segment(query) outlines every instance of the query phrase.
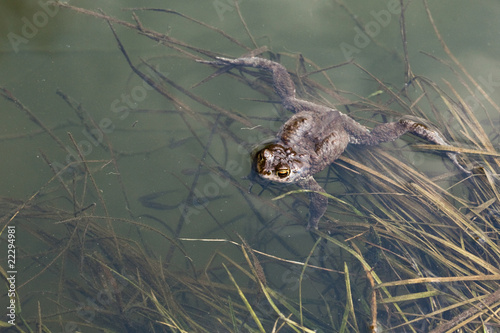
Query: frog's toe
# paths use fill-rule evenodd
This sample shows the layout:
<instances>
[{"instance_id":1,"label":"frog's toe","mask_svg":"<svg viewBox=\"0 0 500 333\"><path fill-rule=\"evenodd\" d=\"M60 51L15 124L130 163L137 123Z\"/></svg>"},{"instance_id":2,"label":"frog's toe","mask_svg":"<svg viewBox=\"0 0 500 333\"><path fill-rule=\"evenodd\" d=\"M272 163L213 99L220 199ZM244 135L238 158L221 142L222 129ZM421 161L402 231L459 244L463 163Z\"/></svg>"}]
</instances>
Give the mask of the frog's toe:
<instances>
[{"instance_id":1,"label":"frog's toe","mask_svg":"<svg viewBox=\"0 0 500 333\"><path fill-rule=\"evenodd\" d=\"M472 175L472 171L471 171L467 169L459 163L457 159L457 155L461 153L455 152L447 152L446 154L453 163L459 170L465 174L470 175Z\"/></svg>"},{"instance_id":2,"label":"frog's toe","mask_svg":"<svg viewBox=\"0 0 500 333\"><path fill-rule=\"evenodd\" d=\"M319 223L319 219L309 219L308 226L307 224L306 230L308 231L312 229L314 230L318 230Z\"/></svg>"},{"instance_id":3,"label":"frog's toe","mask_svg":"<svg viewBox=\"0 0 500 333\"><path fill-rule=\"evenodd\" d=\"M215 57L216 60L198 60L197 58L196 62L201 63L215 65L220 66L231 65L232 63L232 59L221 57Z\"/></svg>"}]
</instances>

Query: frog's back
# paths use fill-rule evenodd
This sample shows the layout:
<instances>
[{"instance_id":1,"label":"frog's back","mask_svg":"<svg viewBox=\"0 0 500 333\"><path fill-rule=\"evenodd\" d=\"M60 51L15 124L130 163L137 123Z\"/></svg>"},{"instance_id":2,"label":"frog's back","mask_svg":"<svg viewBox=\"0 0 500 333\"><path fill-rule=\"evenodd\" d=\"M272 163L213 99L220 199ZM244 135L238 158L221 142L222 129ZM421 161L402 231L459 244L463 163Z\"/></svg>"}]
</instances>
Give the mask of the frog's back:
<instances>
[{"instance_id":1,"label":"frog's back","mask_svg":"<svg viewBox=\"0 0 500 333\"><path fill-rule=\"evenodd\" d=\"M313 111L302 111L292 116L282 127L277 137L287 145L293 147L299 146L308 150L315 150L315 147L323 141L334 132L338 133L340 135L347 135L342 125L342 120L338 111L319 112Z\"/></svg>"}]
</instances>

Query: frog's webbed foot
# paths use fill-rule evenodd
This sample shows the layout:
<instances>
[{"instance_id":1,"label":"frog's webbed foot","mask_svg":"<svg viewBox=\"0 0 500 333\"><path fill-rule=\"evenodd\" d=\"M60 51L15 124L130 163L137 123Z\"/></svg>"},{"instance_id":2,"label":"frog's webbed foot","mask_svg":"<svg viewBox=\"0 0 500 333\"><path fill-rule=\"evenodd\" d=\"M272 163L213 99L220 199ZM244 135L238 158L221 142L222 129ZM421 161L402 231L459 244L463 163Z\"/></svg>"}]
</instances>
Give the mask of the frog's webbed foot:
<instances>
[{"instance_id":1,"label":"frog's webbed foot","mask_svg":"<svg viewBox=\"0 0 500 333\"><path fill-rule=\"evenodd\" d=\"M400 119L398 123L402 124L407 131L423 139L436 144L444 146L451 146L450 144L436 127L427 121L421 118L409 116L407 116ZM445 152L448 157L459 170L468 175L472 174L472 172L466 169L458 162L457 157L459 153L453 152Z\"/></svg>"},{"instance_id":2,"label":"frog's webbed foot","mask_svg":"<svg viewBox=\"0 0 500 333\"><path fill-rule=\"evenodd\" d=\"M435 126L423 119L417 117L409 116L405 116L399 120L399 123L403 125L407 130L409 132L430 142L440 145L447 146L451 146L451 144L447 141L439 130ZM458 152L445 152L448 157L459 170L468 175L472 174L472 172L466 169L458 162L457 158Z\"/></svg>"},{"instance_id":3,"label":"frog's webbed foot","mask_svg":"<svg viewBox=\"0 0 500 333\"><path fill-rule=\"evenodd\" d=\"M309 215L310 213L307 229L308 231L312 228L317 230L318 228L319 221L326 211L328 204L328 197L316 192L320 192L326 193L324 189L319 185L313 177L309 177L309 178L298 183L299 186L304 189L315 191L315 192L309 192L310 205L309 206Z\"/></svg>"},{"instance_id":4,"label":"frog's webbed foot","mask_svg":"<svg viewBox=\"0 0 500 333\"><path fill-rule=\"evenodd\" d=\"M210 64L219 66L238 65L233 63L235 59L231 59L222 57L217 57L215 59L217 60L213 61L201 60L197 60L195 61L199 63Z\"/></svg>"}]
</instances>

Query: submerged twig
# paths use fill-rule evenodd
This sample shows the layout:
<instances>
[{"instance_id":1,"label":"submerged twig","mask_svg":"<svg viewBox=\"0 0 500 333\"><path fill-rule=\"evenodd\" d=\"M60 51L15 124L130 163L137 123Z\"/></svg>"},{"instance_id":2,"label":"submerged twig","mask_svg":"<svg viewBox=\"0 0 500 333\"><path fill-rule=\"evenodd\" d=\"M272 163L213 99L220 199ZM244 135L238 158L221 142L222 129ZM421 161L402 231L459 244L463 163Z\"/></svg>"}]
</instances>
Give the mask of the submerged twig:
<instances>
[{"instance_id":1,"label":"submerged twig","mask_svg":"<svg viewBox=\"0 0 500 333\"><path fill-rule=\"evenodd\" d=\"M39 118L7 89L3 87L0 87L0 94L6 99L14 104L18 108L26 113L31 121L35 123L38 126L52 138L58 145L62 149L67 152L67 149L63 142L42 122Z\"/></svg>"},{"instance_id":2,"label":"submerged twig","mask_svg":"<svg viewBox=\"0 0 500 333\"><path fill-rule=\"evenodd\" d=\"M455 317L445 324L443 324L432 330L428 333L443 333L452 330L454 331L464 326L472 317L476 317L480 315L484 310L489 308L489 306L495 303L500 301L500 289L499 289L480 301L475 306L468 309L464 311Z\"/></svg>"}]
</instances>

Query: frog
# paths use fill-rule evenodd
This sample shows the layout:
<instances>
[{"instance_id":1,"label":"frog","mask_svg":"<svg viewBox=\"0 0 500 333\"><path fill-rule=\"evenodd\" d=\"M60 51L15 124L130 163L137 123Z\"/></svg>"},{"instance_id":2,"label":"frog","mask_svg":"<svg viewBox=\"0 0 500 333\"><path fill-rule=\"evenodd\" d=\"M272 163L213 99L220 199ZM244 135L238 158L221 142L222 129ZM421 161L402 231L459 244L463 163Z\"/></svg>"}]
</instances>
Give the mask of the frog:
<instances>
[{"instance_id":1,"label":"frog","mask_svg":"<svg viewBox=\"0 0 500 333\"><path fill-rule=\"evenodd\" d=\"M451 146L440 131L425 119L409 115L401 117L398 121L379 124L371 129L359 123L349 116L334 108L308 101L297 97L294 83L287 69L280 63L260 57L253 56L236 58L215 57L213 61L200 60L200 62L217 66L236 67L250 67L267 71L272 74L274 90L279 97L282 106L294 114L282 125L275 138L252 154L252 171L265 181L287 184L295 184L309 193L309 217L306 230L318 229L320 220L327 210L328 199L322 186L315 180L314 175L321 171L334 162L344 151L348 145L357 145L372 146L396 140L406 133L413 134L432 143L444 146ZM453 164L464 174L472 173L457 161L457 152L449 151L445 153Z\"/></svg>"}]
</instances>

